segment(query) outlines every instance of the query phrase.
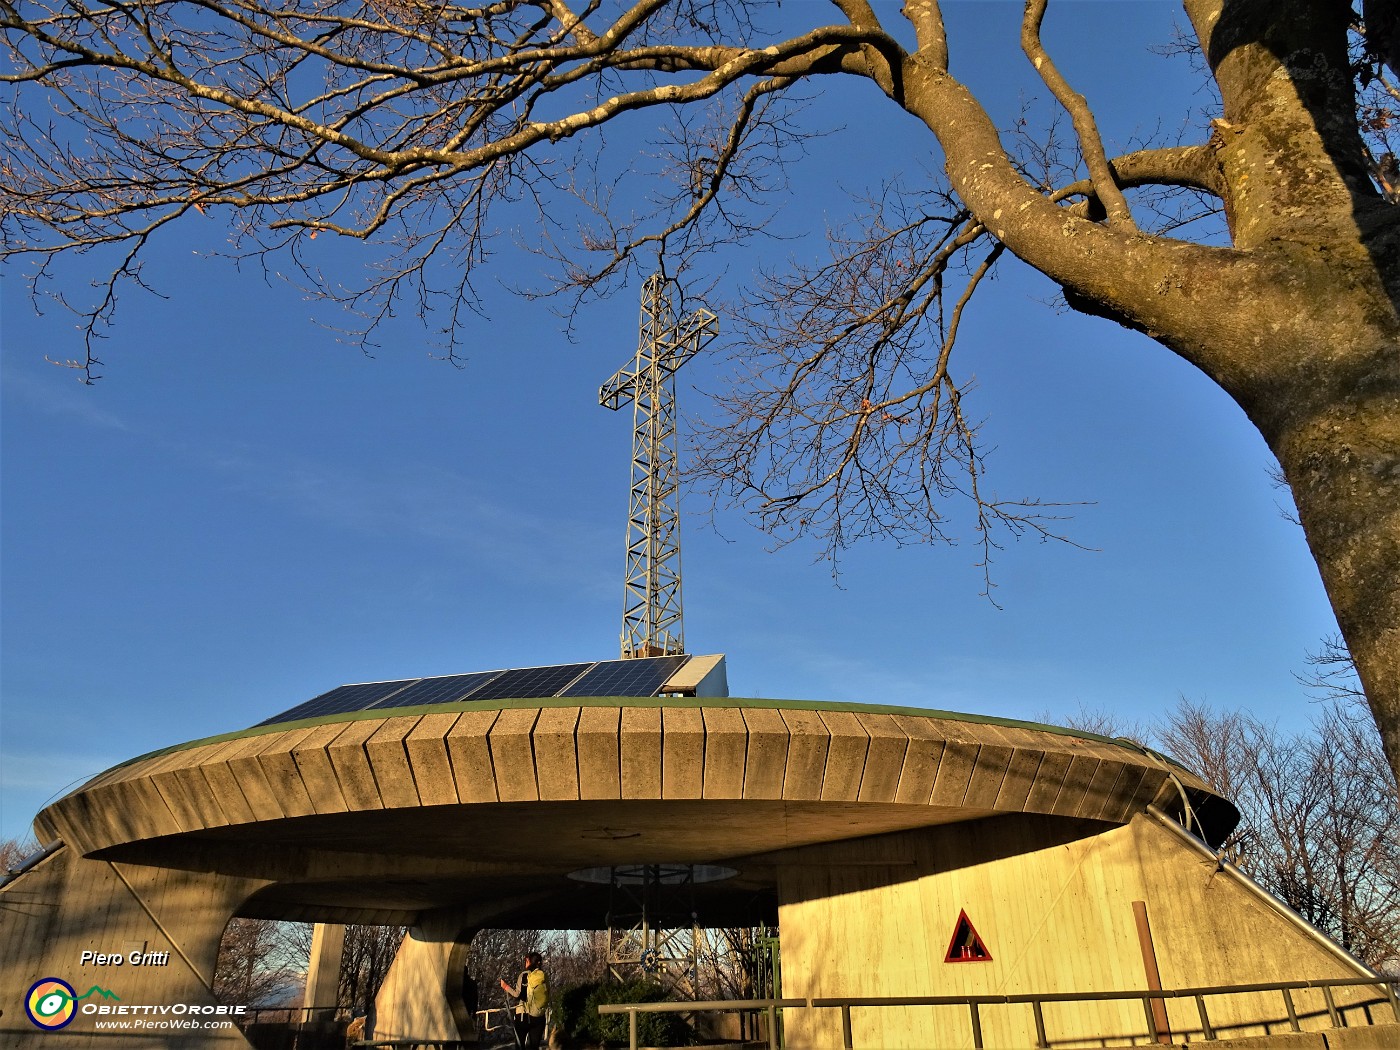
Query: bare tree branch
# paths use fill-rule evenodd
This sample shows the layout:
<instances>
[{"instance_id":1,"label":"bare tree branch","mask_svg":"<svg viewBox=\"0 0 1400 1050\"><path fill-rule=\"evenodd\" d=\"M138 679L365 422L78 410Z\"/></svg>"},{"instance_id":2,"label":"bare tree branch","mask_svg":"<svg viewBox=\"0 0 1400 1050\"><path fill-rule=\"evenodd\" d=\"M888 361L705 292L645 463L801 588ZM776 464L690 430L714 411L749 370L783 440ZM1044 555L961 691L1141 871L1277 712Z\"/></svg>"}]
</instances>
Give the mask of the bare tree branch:
<instances>
[{"instance_id":1,"label":"bare tree branch","mask_svg":"<svg viewBox=\"0 0 1400 1050\"><path fill-rule=\"evenodd\" d=\"M713 496L748 510L783 544L811 534L822 538L827 559L862 537L894 534L953 543L951 502L965 499L972 511L971 528L989 565L996 527L1058 539L1050 526L1058 518L1035 501L999 499L984 493L976 423L963 409L963 395L949 367L964 308L1003 250L993 243L978 260L966 258L986 233L948 198L912 195L890 186L850 228L829 233L832 259L818 266L791 265L786 273L769 273L740 309L734 385L715 396L712 415L698 424L695 475ZM947 315L942 310L945 276L955 262L966 266L967 282Z\"/></svg>"},{"instance_id":2,"label":"bare tree branch","mask_svg":"<svg viewBox=\"0 0 1400 1050\"><path fill-rule=\"evenodd\" d=\"M1002 499L986 484L977 426L950 352L969 296L1007 251L1057 284L1072 308L1143 333L1214 381L1258 428L1281 466L1391 758L1400 771L1400 476L1393 452L1400 429L1400 168L1395 160L1394 20L1385 4L1308 0L1183 0L1202 69L1218 92L1218 113L1200 140L1108 160L1093 113L1052 62L1039 35L1049 0L1027 0L1020 42L1075 127L1078 157L1047 142L1040 173L951 67L949 31L937 0L909 0L902 15L918 46L906 52L870 0L778 6L746 0L492 0L476 7L430 1L130 0L92 7L77 0L0 0L6 64L0 167L0 256L28 263L35 293L77 313L88 334L80 375L95 375L98 345L125 290L143 285L142 259L170 225L217 214L231 223L233 258L289 272L312 292L355 313L363 346L400 311L432 316L447 358L467 352L476 272L500 241L499 216L531 215L562 263L561 285L580 296L621 283L643 254L676 271L759 232L756 216L780 179L759 174L759 158L799 153L804 131L787 122L802 83L851 77L874 83L940 150L943 175L919 206L892 207L867 230L836 233L830 262L767 273L745 309L742 379L701 439L714 493L746 508L781 537L819 536L829 554L862 535L956 539L953 506L964 506L987 554L1002 534L1054 535L1035 500ZM675 129L656 156L602 163L603 129L661 113ZM320 234L370 242L378 260L361 286L347 288L321 271ZM1160 204L1133 187L1223 206L1228 230L1190 228L1169 210L1152 232L1138 227ZM92 302L71 301L58 260L95 259L102 277ZM950 307L943 299L950 273L962 281Z\"/></svg>"},{"instance_id":3,"label":"bare tree branch","mask_svg":"<svg viewBox=\"0 0 1400 1050\"><path fill-rule=\"evenodd\" d=\"M920 57L931 63L935 68L947 72L949 58L946 28L938 0L907 0L903 12L914 26Z\"/></svg>"},{"instance_id":4,"label":"bare tree branch","mask_svg":"<svg viewBox=\"0 0 1400 1050\"><path fill-rule=\"evenodd\" d=\"M1089 170L1096 198L1104 205L1110 224L1130 230L1136 230L1128 204L1115 180L1105 152L1095 119L1084 97L1073 90L1056 66L1041 42L1040 30L1048 5L1048 0L1027 0L1021 35L1022 48L1045 83L1070 116L1080 143L1080 149Z\"/></svg>"}]
</instances>

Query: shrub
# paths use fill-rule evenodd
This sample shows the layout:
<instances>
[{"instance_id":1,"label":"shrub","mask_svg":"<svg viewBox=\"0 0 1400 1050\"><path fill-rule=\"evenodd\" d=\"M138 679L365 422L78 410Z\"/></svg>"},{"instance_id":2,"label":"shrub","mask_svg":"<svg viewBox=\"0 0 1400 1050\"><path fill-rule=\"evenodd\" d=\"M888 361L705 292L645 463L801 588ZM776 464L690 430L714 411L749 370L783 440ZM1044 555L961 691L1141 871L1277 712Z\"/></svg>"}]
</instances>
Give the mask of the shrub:
<instances>
[{"instance_id":1,"label":"shrub","mask_svg":"<svg viewBox=\"0 0 1400 1050\"><path fill-rule=\"evenodd\" d=\"M598 1005L666 1001L670 996L669 990L652 981L636 980L623 983L605 980L573 986L563 991L559 1001L559 1025L567 1037L589 1044L626 1043L628 1039L628 1021L626 1014L600 1015L597 1010ZM665 1047L694 1045L693 1028L678 1014L667 1013L653 1014L638 1014L638 1044L646 1046Z\"/></svg>"}]
</instances>

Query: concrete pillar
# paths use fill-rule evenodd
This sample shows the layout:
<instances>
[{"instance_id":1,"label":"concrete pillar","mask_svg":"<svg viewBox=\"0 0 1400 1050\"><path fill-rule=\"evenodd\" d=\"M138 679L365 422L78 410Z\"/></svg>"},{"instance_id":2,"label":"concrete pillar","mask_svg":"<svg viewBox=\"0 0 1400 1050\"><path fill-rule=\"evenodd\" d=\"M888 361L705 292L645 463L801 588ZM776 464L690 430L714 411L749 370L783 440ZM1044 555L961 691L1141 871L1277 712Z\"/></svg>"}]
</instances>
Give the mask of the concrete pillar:
<instances>
[{"instance_id":1,"label":"concrete pillar","mask_svg":"<svg viewBox=\"0 0 1400 1050\"><path fill-rule=\"evenodd\" d=\"M345 925L317 923L314 927L303 1002L305 1009L304 1020L309 1023L332 1020L336 1006L345 939Z\"/></svg>"},{"instance_id":2,"label":"concrete pillar","mask_svg":"<svg viewBox=\"0 0 1400 1050\"><path fill-rule=\"evenodd\" d=\"M461 942L470 938L464 932L468 921L461 912L443 912L424 917L404 939L376 999L377 1015L376 1036L380 1038L457 1040L469 1037L475 1030L461 1002L461 972L465 954Z\"/></svg>"}]
</instances>

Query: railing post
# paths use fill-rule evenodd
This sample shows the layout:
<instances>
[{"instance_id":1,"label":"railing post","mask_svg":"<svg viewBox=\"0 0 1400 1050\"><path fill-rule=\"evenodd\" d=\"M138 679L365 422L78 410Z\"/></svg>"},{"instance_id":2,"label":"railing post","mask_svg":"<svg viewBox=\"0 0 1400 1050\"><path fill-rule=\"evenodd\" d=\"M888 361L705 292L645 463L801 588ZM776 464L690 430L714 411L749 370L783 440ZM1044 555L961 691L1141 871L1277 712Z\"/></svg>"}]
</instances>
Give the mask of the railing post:
<instances>
[{"instance_id":1,"label":"railing post","mask_svg":"<svg viewBox=\"0 0 1400 1050\"><path fill-rule=\"evenodd\" d=\"M1207 1041L1212 1041L1217 1038L1210 1024L1205 1003L1204 995L1197 994L1195 1000L1197 1005L1198 1013L1204 1037Z\"/></svg>"},{"instance_id":2,"label":"railing post","mask_svg":"<svg viewBox=\"0 0 1400 1050\"><path fill-rule=\"evenodd\" d=\"M841 1006L842 1028L843 1034L843 1045L846 1050L853 1050L854 1045L853 1038L851 1016L849 1003L843 1003Z\"/></svg>"},{"instance_id":3,"label":"railing post","mask_svg":"<svg viewBox=\"0 0 1400 1050\"><path fill-rule=\"evenodd\" d=\"M768 1033L770 1050L777 1050L778 1046L777 1028L776 1019L776 1009L771 1003L767 1008Z\"/></svg>"},{"instance_id":4,"label":"railing post","mask_svg":"<svg viewBox=\"0 0 1400 1050\"><path fill-rule=\"evenodd\" d=\"M1400 997L1398 997L1395 988L1395 982L1384 982L1382 986L1390 1003L1397 1023L1400 1023Z\"/></svg>"},{"instance_id":5,"label":"railing post","mask_svg":"<svg viewBox=\"0 0 1400 1050\"><path fill-rule=\"evenodd\" d=\"M1041 1048L1048 1048L1049 1044L1047 1039L1044 1022L1042 1004L1041 999L1034 999L1032 1003L1033 1014L1037 1036L1036 1047Z\"/></svg>"},{"instance_id":6,"label":"railing post","mask_svg":"<svg viewBox=\"0 0 1400 1050\"><path fill-rule=\"evenodd\" d=\"M637 1050L638 1046L638 1034L637 1011L635 1007L628 1009L629 1033L629 1046L630 1050Z\"/></svg>"},{"instance_id":7,"label":"railing post","mask_svg":"<svg viewBox=\"0 0 1400 1050\"><path fill-rule=\"evenodd\" d=\"M1300 1032L1301 1028L1297 1016L1296 1009L1290 989L1284 986L1281 990L1289 1020L1290 1026L1290 1030L1294 1032Z\"/></svg>"},{"instance_id":8,"label":"railing post","mask_svg":"<svg viewBox=\"0 0 1400 1050\"><path fill-rule=\"evenodd\" d=\"M969 1003L970 1014L972 1029L974 1050L982 1050L983 1046L983 1038L980 1018L979 1005L975 1001Z\"/></svg>"},{"instance_id":9,"label":"railing post","mask_svg":"<svg viewBox=\"0 0 1400 1050\"><path fill-rule=\"evenodd\" d=\"M1145 1012L1149 1042L1154 1043L1159 1042L1159 1034L1153 1007L1153 1002L1150 996L1144 996L1142 1001Z\"/></svg>"},{"instance_id":10,"label":"railing post","mask_svg":"<svg viewBox=\"0 0 1400 1050\"><path fill-rule=\"evenodd\" d=\"M1342 1021L1337 1009L1332 989L1329 985L1323 987L1324 998L1328 1009L1329 1017L1334 1028L1339 1028L1343 1027Z\"/></svg>"}]
</instances>

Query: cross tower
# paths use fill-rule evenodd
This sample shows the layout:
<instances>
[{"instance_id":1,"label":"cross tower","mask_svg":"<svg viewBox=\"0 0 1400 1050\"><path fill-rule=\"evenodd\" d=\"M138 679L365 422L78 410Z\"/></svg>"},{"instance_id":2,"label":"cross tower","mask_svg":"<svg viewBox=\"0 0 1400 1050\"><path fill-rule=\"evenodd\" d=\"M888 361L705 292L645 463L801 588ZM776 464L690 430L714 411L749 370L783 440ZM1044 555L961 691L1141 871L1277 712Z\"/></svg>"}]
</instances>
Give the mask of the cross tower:
<instances>
[{"instance_id":1,"label":"cross tower","mask_svg":"<svg viewBox=\"0 0 1400 1050\"><path fill-rule=\"evenodd\" d=\"M655 273L643 285L638 349L633 359L600 387L601 406L617 411L626 399L634 405L632 478L627 541L627 560L621 654L624 659L683 653L674 378L676 370L718 334L718 317L702 307L681 318L675 312L684 299L676 281Z\"/></svg>"}]
</instances>

